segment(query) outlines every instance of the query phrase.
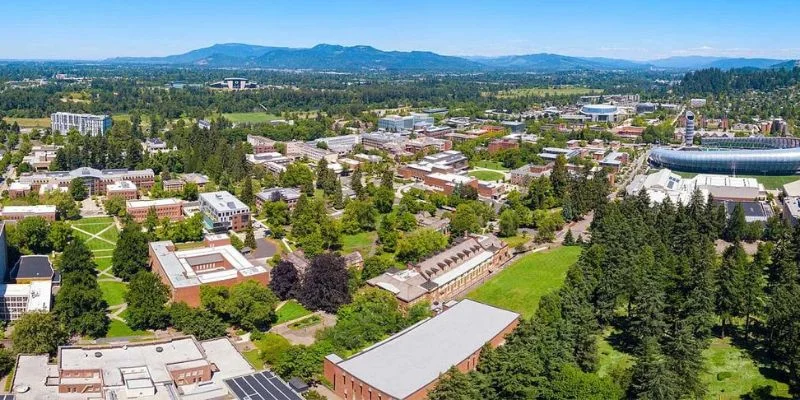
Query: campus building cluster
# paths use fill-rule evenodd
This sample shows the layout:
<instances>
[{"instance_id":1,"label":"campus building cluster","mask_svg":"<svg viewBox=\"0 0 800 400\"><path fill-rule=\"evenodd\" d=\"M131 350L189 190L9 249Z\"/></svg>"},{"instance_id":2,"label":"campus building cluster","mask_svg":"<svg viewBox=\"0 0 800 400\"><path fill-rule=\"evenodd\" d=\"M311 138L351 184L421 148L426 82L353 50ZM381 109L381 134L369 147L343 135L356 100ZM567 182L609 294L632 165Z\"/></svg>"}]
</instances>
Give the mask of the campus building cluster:
<instances>
[{"instance_id":1,"label":"campus building cluster","mask_svg":"<svg viewBox=\"0 0 800 400\"><path fill-rule=\"evenodd\" d=\"M8 267L9 263L5 225L0 222L0 283L0 306L0 320L7 322L15 321L27 312L49 312L51 308L54 289L60 285L60 275L56 273L47 255L21 255L9 271Z\"/></svg>"},{"instance_id":2,"label":"campus building cluster","mask_svg":"<svg viewBox=\"0 0 800 400\"><path fill-rule=\"evenodd\" d=\"M89 195L107 195L108 190L117 191L125 196L129 196L139 190L149 190L155 184L155 172L151 169L138 170L118 169L107 169L101 170L88 167L82 167L71 171L56 171L25 173L21 174L17 182L9 187L9 196L13 198L27 196L31 191L38 192L42 187L59 188L68 188L73 180L79 178L83 180Z\"/></svg>"}]
</instances>

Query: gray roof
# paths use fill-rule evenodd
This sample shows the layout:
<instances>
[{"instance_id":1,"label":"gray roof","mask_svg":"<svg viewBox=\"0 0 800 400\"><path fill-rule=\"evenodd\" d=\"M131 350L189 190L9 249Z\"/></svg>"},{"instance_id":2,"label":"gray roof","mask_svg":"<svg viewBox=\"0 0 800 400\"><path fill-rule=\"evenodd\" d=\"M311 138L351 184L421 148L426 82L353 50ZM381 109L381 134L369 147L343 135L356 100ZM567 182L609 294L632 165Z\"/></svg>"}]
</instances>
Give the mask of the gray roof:
<instances>
[{"instance_id":1,"label":"gray roof","mask_svg":"<svg viewBox=\"0 0 800 400\"><path fill-rule=\"evenodd\" d=\"M27 255L21 257L10 273L11 280L24 279L47 278L52 278L54 273L53 267L47 255Z\"/></svg>"},{"instance_id":2,"label":"gray roof","mask_svg":"<svg viewBox=\"0 0 800 400\"><path fill-rule=\"evenodd\" d=\"M407 397L435 380L452 366L461 362L501 332L519 318L519 314L466 299L437 316L423 321L343 361L333 354L327 357L350 375L391 396L401 399Z\"/></svg>"}]
</instances>

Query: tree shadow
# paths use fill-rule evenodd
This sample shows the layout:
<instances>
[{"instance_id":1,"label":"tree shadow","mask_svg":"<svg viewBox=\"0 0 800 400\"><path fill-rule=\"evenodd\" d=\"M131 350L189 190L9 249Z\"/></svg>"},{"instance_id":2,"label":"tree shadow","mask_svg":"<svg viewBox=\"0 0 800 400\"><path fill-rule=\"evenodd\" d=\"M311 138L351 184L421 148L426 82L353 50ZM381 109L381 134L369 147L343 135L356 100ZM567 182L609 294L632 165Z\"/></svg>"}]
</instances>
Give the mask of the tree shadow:
<instances>
[{"instance_id":1,"label":"tree shadow","mask_svg":"<svg viewBox=\"0 0 800 400\"><path fill-rule=\"evenodd\" d=\"M757 327L753 327L749 340L744 336L744 332L738 329L730 333L731 344L745 352L754 362L759 371L765 378L784 383L788 383L790 379L787 371L780 367L769 350L766 341L759 339L766 336ZM754 392L742 397L750 399L775 399L780 398L773 395L768 390L772 386L762 386L764 387L754 388Z\"/></svg>"}]
</instances>

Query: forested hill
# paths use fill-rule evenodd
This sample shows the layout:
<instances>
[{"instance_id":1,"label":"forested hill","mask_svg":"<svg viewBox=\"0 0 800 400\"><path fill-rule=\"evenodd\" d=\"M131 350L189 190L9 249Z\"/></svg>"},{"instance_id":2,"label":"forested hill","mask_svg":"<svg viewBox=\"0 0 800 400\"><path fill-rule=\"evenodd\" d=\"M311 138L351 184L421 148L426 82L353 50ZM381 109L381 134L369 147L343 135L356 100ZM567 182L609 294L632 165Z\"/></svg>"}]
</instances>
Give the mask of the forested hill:
<instances>
[{"instance_id":1,"label":"forested hill","mask_svg":"<svg viewBox=\"0 0 800 400\"><path fill-rule=\"evenodd\" d=\"M778 88L792 86L800 83L800 68L778 68L758 70L754 69L736 69L725 71L715 68L691 72L686 74L678 88L682 94L715 94L749 90L769 91Z\"/></svg>"}]
</instances>

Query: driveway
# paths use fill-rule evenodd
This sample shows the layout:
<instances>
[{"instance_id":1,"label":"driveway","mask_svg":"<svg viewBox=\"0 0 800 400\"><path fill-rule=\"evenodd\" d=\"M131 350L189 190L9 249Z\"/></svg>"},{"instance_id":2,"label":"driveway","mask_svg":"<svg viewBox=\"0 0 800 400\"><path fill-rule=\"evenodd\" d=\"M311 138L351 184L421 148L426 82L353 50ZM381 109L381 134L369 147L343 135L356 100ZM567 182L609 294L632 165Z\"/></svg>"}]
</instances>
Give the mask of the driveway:
<instances>
[{"instance_id":1,"label":"driveway","mask_svg":"<svg viewBox=\"0 0 800 400\"><path fill-rule=\"evenodd\" d=\"M257 247L256 249L253 249L249 255L249 258L257 259L268 258L272 257L277 251L275 243L270 241L265 238L256 239Z\"/></svg>"}]
</instances>

